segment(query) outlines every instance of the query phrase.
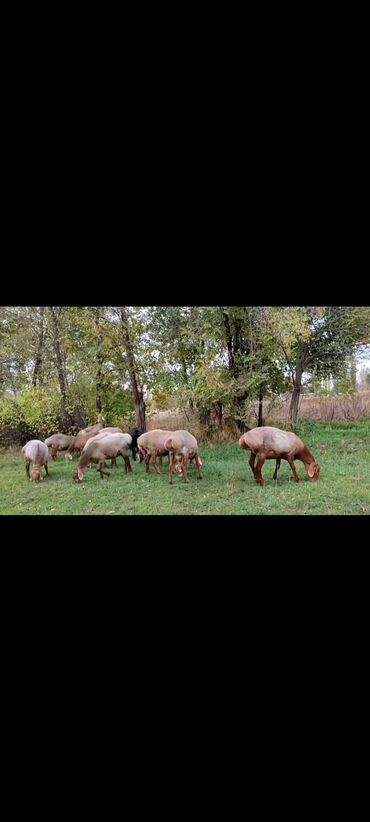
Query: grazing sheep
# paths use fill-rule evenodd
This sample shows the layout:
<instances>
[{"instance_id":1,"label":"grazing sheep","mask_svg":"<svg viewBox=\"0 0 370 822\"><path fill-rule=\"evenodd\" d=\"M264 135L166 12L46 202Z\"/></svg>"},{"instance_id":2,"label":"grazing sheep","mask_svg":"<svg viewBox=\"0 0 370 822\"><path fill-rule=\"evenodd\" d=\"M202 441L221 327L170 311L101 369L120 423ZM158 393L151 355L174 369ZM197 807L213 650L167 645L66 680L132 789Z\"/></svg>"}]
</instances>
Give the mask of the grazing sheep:
<instances>
[{"instance_id":1,"label":"grazing sheep","mask_svg":"<svg viewBox=\"0 0 370 822\"><path fill-rule=\"evenodd\" d=\"M164 448L169 451L170 458L169 465L169 484L173 484L172 474L176 471L181 474L185 483L189 482L187 474L187 466L189 460L194 460L195 466L198 472L198 479L202 479L202 474L200 468L200 464L197 439L192 434L184 430L179 430L171 433L164 443ZM176 463L179 458L181 463Z\"/></svg>"},{"instance_id":2,"label":"grazing sheep","mask_svg":"<svg viewBox=\"0 0 370 822\"><path fill-rule=\"evenodd\" d=\"M129 450L133 439L127 433L117 433L111 434L101 438L92 438L83 448L78 465L73 473L73 480L78 481L83 481L83 471L90 462L98 463L98 470L102 480L104 475L109 477L109 473L103 471L105 460L120 455L123 457L125 464L125 473L132 471L129 456Z\"/></svg>"},{"instance_id":3,"label":"grazing sheep","mask_svg":"<svg viewBox=\"0 0 370 822\"><path fill-rule=\"evenodd\" d=\"M121 428L115 427L108 427L100 430L97 434L93 434L87 441L86 444L92 440L100 439L112 433L124 433ZM116 458L114 456L111 460L111 468L117 468Z\"/></svg>"},{"instance_id":4,"label":"grazing sheep","mask_svg":"<svg viewBox=\"0 0 370 822\"><path fill-rule=\"evenodd\" d=\"M162 468L162 460L163 456L169 456L168 463L170 465L170 458L169 451L163 446L166 440L173 432L168 430L154 429L139 437L137 441L138 446L140 463L145 461L146 467L146 473L149 473L150 462L152 462L156 473L160 476L160 471L157 464L157 459ZM182 459L180 458L176 462L174 470L181 475L182 473ZM194 464L195 460L195 456L191 456L188 461ZM199 465L201 466L202 462L199 457Z\"/></svg>"},{"instance_id":5,"label":"grazing sheep","mask_svg":"<svg viewBox=\"0 0 370 822\"><path fill-rule=\"evenodd\" d=\"M172 432L159 429L155 429L145 433L138 437L137 444L139 448L140 458L140 462L144 460L146 467L146 473L149 473L150 467L150 463L152 463L155 471L160 476L160 472L156 463L157 457L168 455L168 449L164 447L165 441Z\"/></svg>"},{"instance_id":6,"label":"grazing sheep","mask_svg":"<svg viewBox=\"0 0 370 822\"><path fill-rule=\"evenodd\" d=\"M77 450L81 451L88 439L98 433L102 430L105 418L99 415L98 420L96 425L85 428L80 430L69 446L65 455L65 460L72 460L74 454Z\"/></svg>"},{"instance_id":7,"label":"grazing sheep","mask_svg":"<svg viewBox=\"0 0 370 822\"><path fill-rule=\"evenodd\" d=\"M294 465L294 460L302 460L307 474L310 480L315 480L319 478L320 467L307 447L294 433L267 426L255 428L242 435L239 440L239 446L243 449L251 451L249 462L256 482L263 487L264 481L260 472L266 459L277 459L273 480L277 478L277 473L280 466L281 459L287 460L292 470L295 481L299 483L299 478ZM258 457L256 467L254 467L256 456Z\"/></svg>"},{"instance_id":8,"label":"grazing sheep","mask_svg":"<svg viewBox=\"0 0 370 822\"><path fill-rule=\"evenodd\" d=\"M41 472L41 467L44 466L45 468L46 475L48 475L48 467L47 465L49 457L48 448L45 443L39 440L31 440L21 449L24 456L26 473L27 478L37 482L43 479ZM33 463L32 473L30 478L30 463Z\"/></svg>"},{"instance_id":9,"label":"grazing sheep","mask_svg":"<svg viewBox=\"0 0 370 822\"><path fill-rule=\"evenodd\" d=\"M68 449L75 437L67 435L60 433L56 433L45 440L45 443L50 450L51 448L51 456L53 461L57 461L57 453Z\"/></svg>"},{"instance_id":10,"label":"grazing sheep","mask_svg":"<svg viewBox=\"0 0 370 822\"><path fill-rule=\"evenodd\" d=\"M137 446L137 439L142 433L141 429L135 428L130 430L128 434L131 438L130 451L131 449L133 461L136 461L136 456L139 450ZM98 433L101 434L105 432L120 433L124 433L121 428L104 428ZM116 463L115 459L111 461L113 462L116 468Z\"/></svg>"}]
</instances>

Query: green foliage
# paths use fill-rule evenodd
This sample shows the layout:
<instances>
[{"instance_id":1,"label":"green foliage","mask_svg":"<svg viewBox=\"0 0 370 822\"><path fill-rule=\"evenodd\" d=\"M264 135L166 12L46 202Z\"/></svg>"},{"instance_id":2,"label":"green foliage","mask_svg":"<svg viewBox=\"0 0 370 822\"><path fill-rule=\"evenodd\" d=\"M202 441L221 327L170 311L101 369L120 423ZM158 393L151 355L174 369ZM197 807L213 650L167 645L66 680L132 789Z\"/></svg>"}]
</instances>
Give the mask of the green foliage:
<instances>
[{"instance_id":1,"label":"green foliage","mask_svg":"<svg viewBox=\"0 0 370 822\"><path fill-rule=\"evenodd\" d=\"M155 410L167 410L170 408L172 400L172 395L162 388L158 387L159 388L153 390L152 395L152 405Z\"/></svg>"},{"instance_id":2,"label":"green foliage","mask_svg":"<svg viewBox=\"0 0 370 822\"><path fill-rule=\"evenodd\" d=\"M68 434L76 434L79 428L95 422L97 415L94 386L85 377L70 385L67 406L67 411L81 423L76 425L69 423L64 414L60 394L56 385L51 385L46 389L29 389L14 397L7 395L0 398L0 445L23 444L29 439L44 439L58 431ZM110 384L103 396L103 412L108 425L128 428L134 426L134 408L130 392L121 388L118 384Z\"/></svg>"},{"instance_id":3,"label":"green foliage","mask_svg":"<svg viewBox=\"0 0 370 822\"><path fill-rule=\"evenodd\" d=\"M224 403L231 400L237 390L237 386L234 385L228 372L220 367L215 367L205 358L198 362L193 375L193 385L192 396L197 405L203 408L210 408L214 402L220 402Z\"/></svg>"},{"instance_id":4,"label":"green foliage","mask_svg":"<svg viewBox=\"0 0 370 822\"><path fill-rule=\"evenodd\" d=\"M345 377L334 380L334 385L332 390L332 394L335 395L342 394L351 395L355 393L355 389L351 377Z\"/></svg>"},{"instance_id":5,"label":"green foliage","mask_svg":"<svg viewBox=\"0 0 370 822\"><path fill-rule=\"evenodd\" d=\"M5 396L0 399L0 446L5 447L14 444L24 444L28 438L28 430L25 417L19 404L13 397Z\"/></svg>"},{"instance_id":6,"label":"green foliage","mask_svg":"<svg viewBox=\"0 0 370 822\"><path fill-rule=\"evenodd\" d=\"M19 398L19 406L27 426L28 430L32 432L33 437L43 440L52 434L59 430L59 423L62 411L58 392L54 390L53 392L40 389L31 389L22 393Z\"/></svg>"},{"instance_id":7,"label":"green foliage","mask_svg":"<svg viewBox=\"0 0 370 822\"><path fill-rule=\"evenodd\" d=\"M120 384L111 382L105 389L103 395L103 412L106 419L106 424L110 426L119 427L123 427L123 430L130 428L135 424L134 405L131 393L127 390L122 389Z\"/></svg>"},{"instance_id":8,"label":"green foliage","mask_svg":"<svg viewBox=\"0 0 370 822\"><path fill-rule=\"evenodd\" d=\"M135 392L132 377L134 372L139 393L145 387L153 392L153 407L195 408L204 420L213 411L220 424L226 415L239 422L247 420L248 408L253 401L278 396L295 386L295 399L310 375L310 387L322 393L321 380L329 377L337 380L337 390L344 392L356 389L356 350L370 342L370 311L369 307L255 306L161 306L151 307L79 306L39 307L0 307L0 397L15 396L14 402L7 402L2 408L4 437L10 437L12 430L18 442L23 430L44 431L55 425L69 434L93 422L100 407L111 425L129 425L135 418L131 392ZM31 387L35 385L41 394L29 394Z\"/></svg>"},{"instance_id":9,"label":"green foliage","mask_svg":"<svg viewBox=\"0 0 370 822\"><path fill-rule=\"evenodd\" d=\"M320 397L321 396L328 396L333 392L328 381L323 382L317 378L312 378L309 383L309 391L316 396Z\"/></svg>"},{"instance_id":10,"label":"green foliage","mask_svg":"<svg viewBox=\"0 0 370 822\"><path fill-rule=\"evenodd\" d=\"M0 399L0 442L2 446L19 443L23 444L29 439L44 439L59 430L63 430L61 423L63 418L60 400L58 393L50 390L30 389L25 391L14 398L6 395Z\"/></svg>"},{"instance_id":11,"label":"green foliage","mask_svg":"<svg viewBox=\"0 0 370 822\"><path fill-rule=\"evenodd\" d=\"M67 425L67 420L63 424L63 433L68 433L75 434L80 429L95 422L97 415L95 387L92 379L87 376L83 375L69 384L68 391L66 409L71 418L77 420L74 426L71 424Z\"/></svg>"}]
</instances>

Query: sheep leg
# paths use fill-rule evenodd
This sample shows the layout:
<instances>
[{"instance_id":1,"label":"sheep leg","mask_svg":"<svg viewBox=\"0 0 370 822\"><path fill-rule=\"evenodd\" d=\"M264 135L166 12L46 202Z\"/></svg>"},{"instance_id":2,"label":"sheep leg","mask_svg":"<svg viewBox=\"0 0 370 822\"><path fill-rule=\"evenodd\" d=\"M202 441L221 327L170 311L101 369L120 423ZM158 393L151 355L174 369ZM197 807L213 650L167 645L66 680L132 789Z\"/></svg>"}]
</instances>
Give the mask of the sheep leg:
<instances>
[{"instance_id":1,"label":"sheep leg","mask_svg":"<svg viewBox=\"0 0 370 822\"><path fill-rule=\"evenodd\" d=\"M47 476L49 476L47 461L44 465L45 471Z\"/></svg>"},{"instance_id":2,"label":"sheep leg","mask_svg":"<svg viewBox=\"0 0 370 822\"><path fill-rule=\"evenodd\" d=\"M111 475L107 472L103 471L104 461L105 460L101 460L99 463L97 470L100 474L100 478L103 479L103 475L104 475L108 477Z\"/></svg>"},{"instance_id":3,"label":"sheep leg","mask_svg":"<svg viewBox=\"0 0 370 822\"><path fill-rule=\"evenodd\" d=\"M52 447L51 453L52 459L53 461L57 461L57 449L56 447Z\"/></svg>"},{"instance_id":4,"label":"sheep leg","mask_svg":"<svg viewBox=\"0 0 370 822\"><path fill-rule=\"evenodd\" d=\"M157 456L157 452L158 451L154 450L151 456L151 461L153 464L154 469L157 475L161 476L161 473L158 467L156 462Z\"/></svg>"},{"instance_id":5,"label":"sheep leg","mask_svg":"<svg viewBox=\"0 0 370 822\"><path fill-rule=\"evenodd\" d=\"M146 453L145 460L146 469L146 473L149 473L150 471L150 469L149 464L151 459L151 455L148 453Z\"/></svg>"},{"instance_id":6,"label":"sheep leg","mask_svg":"<svg viewBox=\"0 0 370 822\"><path fill-rule=\"evenodd\" d=\"M173 474L175 463L175 456L172 452L170 453L169 454L169 484L173 485Z\"/></svg>"},{"instance_id":7,"label":"sheep leg","mask_svg":"<svg viewBox=\"0 0 370 822\"><path fill-rule=\"evenodd\" d=\"M198 474L198 479L202 479L202 475L200 467L199 458L200 457L196 454L194 458L195 466L197 470Z\"/></svg>"},{"instance_id":8,"label":"sheep leg","mask_svg":"<svg viewBox=\"0 0 370 822\"><path fill-rule=\"evenodd\" d=\"M273 477L274 480L276 480L278 475L278 471L280 467L281 459L282 458L278 458L276 461L276 465L275 470Z\"/></svg>"},{"instance_id":9,"label":"sheep leg","mask_svg":"<svg viewBox=\"0 0 370 822\"><path fill-rule=\"evenodd\" d=\"M27 479L30 479L30 460L26 460L25 462L25 466L26 474Z\"/></svg>"},{"instance_id":10,"label":"sheep leg","mask_svg":"<svg viewBox=\"0 0 370 822\"><path fill-rule=\"evenodd\" d=\"M132 470L130 460L128 456L124 455L123 454L123 458L125 463L125 474L130 473L132 473Z\"/></svg>"},{"instance_id":11,"label":"sheep leg","mask_svg":"<svg viewBox=\"0 0 370 822\"><path fill-rule=\"evenodd\" d=\"M111 468L117 468L117 466L116 457L112 457L111 460Z\"/></svg>"},{"instance_id":12,"label":"sheep leg","mask_svg":"<svg viewBox=\"0 0 370 822\"><path fill-rule=\"evenodd\" d=\"M184 483L188 483L191 481L189 481L187 473L188 457L189 456L185 455L183 457L182 467L183 471L183 479Z\"/></svg>"},{"instance_id":13,"label":"sheep leg","mask_svg":"<svg viewBox=\"0 0 370 822\"><path fill-rule=\"evenodd\" d=\"M254 465L256 457L256 454L252 452L251 452L249 460L249 463L252 470L254 477L255 475L255 470Z\"/></svg>"},{"instance_id":14,"label":"sheep leg","mask_svg":"<svg viewBox=\"0 0 370 822\"><path fill-rule=\"evenodd\" d=\"M295 468L294 462L294 458L291 456L287 456L287 459L292 470L293 475L296 482L300 482L299 477Z\"/></svg>"},{"instance_id":15,"label":"sheep leg","mask_svg":"<svg viewBox=\"0 0 370 822\"><path fill-rule=\"evenodd\" d=\"M258 456L257 464L254 473L255 478L257 483L262 486L264 485L264 481L262 477L261 470L265 461L266 458L265 454L261 453Z\"/></svg>"}]
</instances>

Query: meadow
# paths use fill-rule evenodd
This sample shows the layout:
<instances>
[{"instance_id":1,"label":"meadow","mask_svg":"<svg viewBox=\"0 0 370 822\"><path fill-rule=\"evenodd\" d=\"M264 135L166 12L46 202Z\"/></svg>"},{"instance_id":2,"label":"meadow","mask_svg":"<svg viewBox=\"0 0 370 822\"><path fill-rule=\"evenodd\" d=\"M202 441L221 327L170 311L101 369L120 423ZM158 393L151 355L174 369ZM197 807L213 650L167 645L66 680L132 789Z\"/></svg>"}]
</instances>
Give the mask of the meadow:
<instances>
[{"instance_id":1,"label":"meadow","mask_svg":"<svg viewBox=\"0 0 370 822\"><path fill-rule=\"evenodd\" d=\"M273 460L266 461L263 469L264 487L257 486L248 463L249 452L243 452L235 442L222 445L200 444L200 453L203 463L203 481L198 481L194 467L189 468L190 484L185 484L176 474L172 488L168 483L167 459L163 460L162 475L158 477L151 466L150 476L146 475L144 463L132 462L132 474L124 475L123 462L119 457L117 469L110 470L110 477L101 480L94 466L86 470L83 483L73 483L72 472L77 460L68 463L61 454L56 462L49 461L49 476L38 484L27 481L20 448L3 451L0 455L0 514L7 515L206 515L370 515L370 419L357 422L333 421L319 422L303 421L295 431L308 446L321 466L320 479L316 482L309 482L302 463L296 462L301 483L294 483L288 463L282 460L278 481L272 480L275 464Z\"/></svg>"}]
</instances>

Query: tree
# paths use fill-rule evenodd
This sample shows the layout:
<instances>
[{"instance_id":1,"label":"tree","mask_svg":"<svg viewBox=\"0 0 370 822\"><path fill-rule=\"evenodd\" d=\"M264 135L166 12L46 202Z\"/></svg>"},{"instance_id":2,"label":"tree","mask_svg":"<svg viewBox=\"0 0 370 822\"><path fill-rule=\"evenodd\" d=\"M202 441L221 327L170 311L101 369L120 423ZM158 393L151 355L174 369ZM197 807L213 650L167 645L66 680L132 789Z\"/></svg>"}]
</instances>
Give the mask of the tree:
<instances>
[{"instance_id":1,"label":"tree","mask_svg":"<svg viewBox=\"0 0 370 822\"><path fill-rule=\"evenodd\" d=\"M136 424L144 433L146 430L146 407L143 394L143 389L140 380L139 372L134 353L133 335L131 334L129 312L128 308L121 306L120 311L121 326L123 333L123 342L126 354L131 388L135 408Z\"/></svg>"},{"instance_id":2,"label":"tree","mask_svg":"<svg viewBox=\"0 0 370 822\"><path fill-rule=\"evenodd\" d=\"M43 367L45 344L46 335L45 320L45 307L41 306L39 309L39 319L37 332L38 336L37 350L33 374L32 383L33 387L40 386L43 384Z\"/></svg>"},{"instance_id":3,"label":"tree","mask_svg":"<svg viewBox=\"0 0 370 822\"><path fill-rule=\"evenodd\" d=\"M199 307L177 306L158 306L147 309L147 328L149 337L151 365L148 360L147 376L149 384L160 386L163 390L184 389L183 397L193 409L192 382L197 359L205 349L205 343L203 337L210 337L205 326L204 309Z\"/></svg>"},{"instance_id":4,"label":"tree","mask_svg":"<svg viewBox=\"0 0 370 822\"><path fill-rule=\"evenodd\" d=\"M275 307L268 309L268 324L275 341L281 362L287 366L293 388L289 412L290 424L294 426L297 420L304 372L309 373L316 379L329 376L342 376L346 371L348 357L353 355L359 345L366 344L370 338L370 309L366 307L308 307L301 306L297 307Z\"/></svg>"},{"instance_id":5,"label":"tree","mask_svg":"<svg viewBox=\"0 0 370 822\"><path fill-rule=\"evenodd\" d=\"M65 418L70 422L73 421L67 407L68 403L67 390L67 378L65 366L62 337L62 331L63 315L64 311L63 306L57 306L53 307L49 307L49 313L51 320L51 333L55 359L58 377L62 400L62 406Z\"/></svg>"},{"instance_id":6,"label":"tree","mask_svg":"<svg viewBox=\"0 0 370 822\"><path fill-rule=\"evenodd\" d=\"M357 348L370 340L370 309L365 307L172 306L139 307L115 306L12 306L0 308L0 390L3 396L12 395L16 402L25 391L30 393L22 402L29 416L39 400L46 427L55 420L69 430L93 423L96 412L110 415L110 424L130 424L135 409L136 426L146 430L146 389L161 399L162 407L175 406L196 412L209 431L223 428L226 418L231 418L242 433L255 414L257 425L263 425L265 399L279 395L288 385L291 390L290 419L292 425L296 424L303 387L310 380L318 386L322 377L349 378L353 389L355 385Z\"/></svg>"}]
</instances>

